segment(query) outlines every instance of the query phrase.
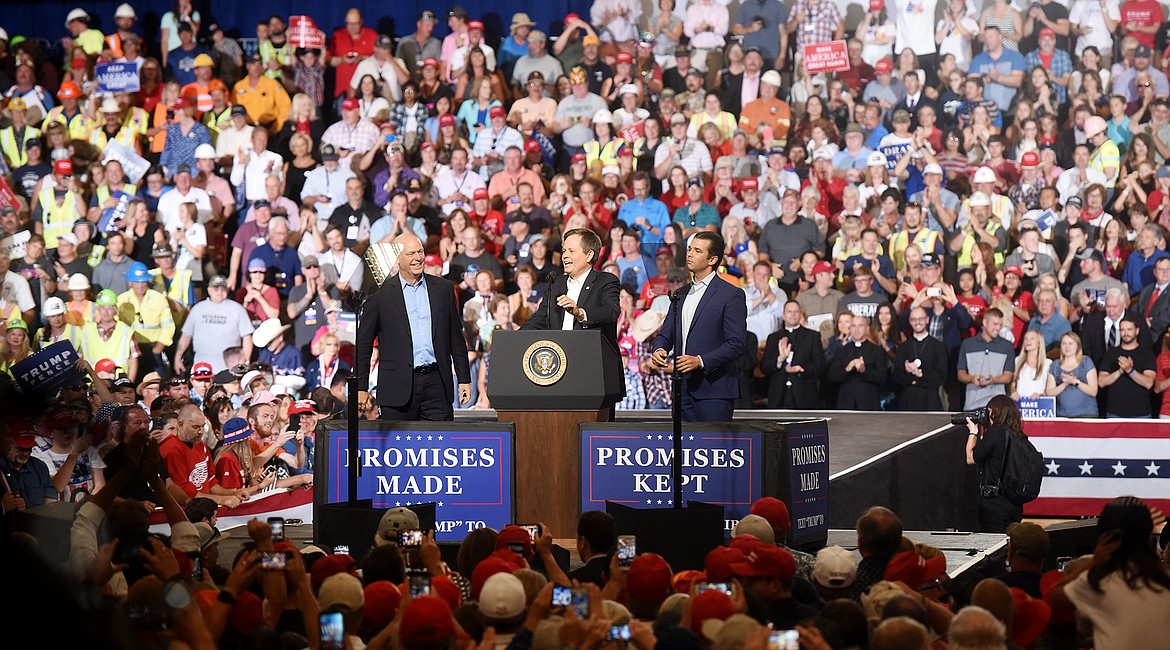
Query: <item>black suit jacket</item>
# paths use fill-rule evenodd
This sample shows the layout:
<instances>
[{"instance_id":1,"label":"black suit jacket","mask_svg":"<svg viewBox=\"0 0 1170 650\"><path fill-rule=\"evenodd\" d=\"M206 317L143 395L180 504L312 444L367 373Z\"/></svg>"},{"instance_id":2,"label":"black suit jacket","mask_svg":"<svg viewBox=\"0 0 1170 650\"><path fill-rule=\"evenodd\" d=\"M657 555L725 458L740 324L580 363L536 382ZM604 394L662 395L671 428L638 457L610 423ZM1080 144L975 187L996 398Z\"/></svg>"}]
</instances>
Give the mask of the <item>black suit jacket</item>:
<instances>
[{"instance_id":1,"label":"black suit jacket","mask_svg":"<svg viewBox=\"0 0 1170 650\"><path fill-rule=\"evenodd\" d=\"M621 289L617 278L610 274L591 269L586 276L576 304L586 312L586 321L573 320L573 330L599 330L605 343L603 349L606 354L612 354L618 361L614 365L617 370L617 382L622 388L624 398L624 376L621 367L616 324L620 312L619 301ZM567 275L561 274L555 278L551 291L548 291L538 307L520 329L525 330L561 330L566 311L556 304L556 298L567 293Z\"/></svg>"},{"instance_id":2,"label":"black suit jacket","mask_svg":"<svg viewBox=\"0 0 1170 650\"><path fill-rule=\"evenodd\" d=\"M384 282L380 289L367 298L358 325L356 342L361 354L357 355L356 372L359 390L368 390L370 355L374 341L378 341L380 358L376 401L380 406L401 407L409 401L412 393L414 356L412 335L400 275L396 274ZM432 342L447 401L454 403L454 383L452 379L452 364L459 383L471 383L466 344L463 334L463 323L452 283L444 278L424 275L429 300L432 326Z\"/></svg>"},{"instance_id":3,"label":"black suit jacket","mask_svg":"<svg viewBox=\"0 0 1170 650\"><path fill-rule=\"evenodd\" d=\"M1096 367L1100 369L1107 348L1105 338L1105 314L1101 311L1094 311L1082 317L1079 324L1078 333L1081 338L1083 353L1091 359ZM1139 322L1138 343L1148 349L1153 349L1153 340L1150 333L1150 329L1134 310L1126 309L1124 317Z\"/></svg>"},{"instance_id":4,"label":"black suit jacket","mask_svg":"<svg viewBox=\"0 0 1170 650\"><path fill-rule=\"evenodd\" d=\"M721 101L723 110L729 112L738 117L743 107L742 101L743 73L737 74L731 74L725 69L723 73L721 88ZM756 97L751 99L757 99L759 94L757 89ZM762 76L763 69L759 72Z\"/></svg>"},{"instance_id":5,"label":"black suit jacket","mask_svg":"<svg viewBox=\"0 0 1170 650\"><path fill-rule=\"evenodd\" d=\"M1148 313L1149 321L1148 325L1151 333L1151 340L1156 344L1162 339L1170 325L1170 286L1160 294L1160 295ZM1133 307L1140 316L1145 314L1155 288L1156 284L1149 284L1140 291L1136 302Z\"/></svg>"},{"instance_id":6,"label":"black suit jacket","mask_svg":"<svg viewBox=\"0 0 1170 650\"><path fill-rule=\"evenodd\" d=\"M837 409L853 410L881 410L880 399L881 389L886 378L889 365L888 356L881 348L869 341L864 341L860 347L855 346L852 342L848 343L837 352L829 363L827 377L829 381L839 385L836 405ZM865 365L865 372L846 371L845 367L857 357L863 357Z\"/></svg>"},{"instance_id":7,"label":"black suit jacket","mask_svg":"<svg viewBox=\"0 0 1170 650\"><path fill-rule=\"evenodd\" d=\"M924 92L920 91L918 100L913 109L908 106L908 97L903 98L895 107L894 110L901 108L910 113L912 122L912 128L918 127L917 110L924 106L930 106L934 109L937 116L940 112L936 101L926 96Z\"/></svg>"},{"instance_id":8,"label":"black suit jacket","mask_svg":"<svg viewBox=\"0 0 1170 650\"><path fill-rule=\"evenodd\" d=\"M810 410L819 407L819 397L817 379L821 375L825 362L824 351L819 333L806 327L799 327L790 332L781 324L781 329L768 335L761 363L761 373L769 379L767 408L777 408ZM787 338L792 348L792 365L802 367L804 372L788 373L786 364L778 360L780 340Z\"/></svg>"}]
</instances>

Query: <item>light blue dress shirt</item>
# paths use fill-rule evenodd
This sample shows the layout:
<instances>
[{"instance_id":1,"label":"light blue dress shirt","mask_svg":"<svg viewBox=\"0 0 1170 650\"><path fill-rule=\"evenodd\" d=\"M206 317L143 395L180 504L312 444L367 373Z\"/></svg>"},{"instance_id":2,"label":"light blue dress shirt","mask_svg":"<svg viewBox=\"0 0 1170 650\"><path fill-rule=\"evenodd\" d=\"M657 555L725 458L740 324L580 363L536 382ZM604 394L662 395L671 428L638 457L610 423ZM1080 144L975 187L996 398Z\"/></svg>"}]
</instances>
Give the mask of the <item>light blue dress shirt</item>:
<instances>
[{"instance_id":1,"label":"light blue dress shirt","mask_svg":"<svg viewBox=\"0 0 1170 650\"><path fill-rule=\"evenodd\" d=\"M432 321L428 290L424 275L417 283L411 284L403 277L399 276L402 287L411 333L413 348L413 368L435 363L437 359L432 338Z\"/></svg>"}]
</instances>

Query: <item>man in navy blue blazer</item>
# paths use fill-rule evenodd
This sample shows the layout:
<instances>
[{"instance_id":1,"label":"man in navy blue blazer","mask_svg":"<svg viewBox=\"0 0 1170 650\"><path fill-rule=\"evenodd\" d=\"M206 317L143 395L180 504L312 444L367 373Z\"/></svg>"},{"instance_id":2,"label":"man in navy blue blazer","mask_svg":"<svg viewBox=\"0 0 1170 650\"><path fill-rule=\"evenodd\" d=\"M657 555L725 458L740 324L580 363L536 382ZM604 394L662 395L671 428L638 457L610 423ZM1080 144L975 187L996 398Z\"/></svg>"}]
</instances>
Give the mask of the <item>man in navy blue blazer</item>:
<instances>
[{"instance_id":1,"label":"man in navy blue blazer","mask_svg":"<svg viewBox=\"0 0 1170 650\"><path fill-rule=\"evenodd\" d=\"M717 232L701 231L692 236L687 244L686 259L687 268L693 275L693 281L679 290L680 296L672 306L660 331L653 343L652 361L659 369L671 371L675 362L682 377L681 406L683 420L695 422L726 422L731 420L735 401L739 396L737 361L743 350L746 334L746 304L742 290L719 277L715 271L722 260L726 242ZM675 360L669 353L681 349Z\"/></svg>"}]
</instances>

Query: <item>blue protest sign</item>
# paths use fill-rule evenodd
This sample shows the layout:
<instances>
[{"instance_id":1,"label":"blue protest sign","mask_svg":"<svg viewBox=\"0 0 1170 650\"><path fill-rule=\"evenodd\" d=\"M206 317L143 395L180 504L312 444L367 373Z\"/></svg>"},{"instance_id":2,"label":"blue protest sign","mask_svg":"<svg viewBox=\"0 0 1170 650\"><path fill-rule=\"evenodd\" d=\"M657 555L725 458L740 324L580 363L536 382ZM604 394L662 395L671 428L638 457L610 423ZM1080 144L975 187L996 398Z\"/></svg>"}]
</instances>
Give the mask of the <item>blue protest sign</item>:
<instances>
[{"instance_id":1,"label":"blue protest sign","mask_svg":"<svg viewBox=\"0 0 1170 650\"><path fill-rule=\"evenodd\" d=\"M581 507L583 511L604 509L606 500L632 507L657 508L673 506L673 434L668 426L633 428L606 428L582 423L581 428ZM744 430L713 430L697 425L683 430L683 499L723 506L729 520L736 521L748 514L751 504L761 496L762 453L760 432Z\"/></svg>"},{"instance_id":2,"label":"blue protest sign","mask_svg":"<svg viewBox=\"0 0 1170 650\"><path fill-rule=\"evenodd\" d=\"M82 374L76 367L78 356L72 343L66 339L45 347L12 367L12 374L26 396L47 399L53 398L62 387L76 384L82 380Z\"/></svg>"},{"instance_id":3,"label":"blue protest sign","mask_svg":"<svg viewBox=\"0 0 1170 650\"><path fill-rule=\"evenodd\" d=\"M98 231L102 233L111 233L119 230L122 225L121 221L125 216L130 196L120 191L116 191L110 195L118 200L117 204L113 207L104 209L98 223Z\"/></svg>"},{"instance_id":4,"label":"blue protest sign","mask_svg":"<svg viewBox=\"0 0 1170 650\"><path fill-rule=\"evenodd\" d=\"M125 62L121 63L114 63L100 64L95 67L94 76L97 93L139 92L140 87L138 63L134 62Z\"/></svg>"},{"instance_id":5,"label":"blue protest sign","mask_svg":"<svg viewBox=\"0 0 1170 650\"><path fill-rule=\"evenodd\" d=\"M1021 413L1021 417L1028 419L1051 419L1056 417L1056 398L1053 396L1043 396L1032 399L1022 398L1016 402Z\"/></svg>"},{"instance_id":6,"label":"blue protest sign","mask_svg":"<svg viewBox=\"0 0 1170 650\"><path fill-rule=\"evenodd\" d=\"M1036 223L1041 231L1046 231L1055 225L1058 220L1057 214L1051 209L1046 209L1041 214L1036 217Z\"/></svg>"},{"instance_id":7,"label":"blue protest sign","mask_svg":"<svg viewBox=\"0 0 1170 650\"><path fill-rule=\"evenodd\" d=\"M511 425L495 423L454 424L438 423L417 424L362 421L359 438L362 473L358 481L358 499L371 499L373 507L382 509L426 503L436 503L436 540L441 541L462 541L470 531L487 526L499 530L513 521L513 430ZM326 501L335 504L348 500L348 439L344 430L331 430L328 447Z\"/></svg>"},{"instance_id":8,"label":"blue protest sign","mask_svg":"<svg viewBox=\"0 0 1170 650\"><path fill-rule=\"evenodd\" d=\"M786 437L789 467L790 496L787 503L792 526L790 535L792 544L799 546L827 536L828 525L829 451L828 431L823 421L813 421L806 423L793 423L785 426L784 433Z\"/></svg>"}]
</instances>

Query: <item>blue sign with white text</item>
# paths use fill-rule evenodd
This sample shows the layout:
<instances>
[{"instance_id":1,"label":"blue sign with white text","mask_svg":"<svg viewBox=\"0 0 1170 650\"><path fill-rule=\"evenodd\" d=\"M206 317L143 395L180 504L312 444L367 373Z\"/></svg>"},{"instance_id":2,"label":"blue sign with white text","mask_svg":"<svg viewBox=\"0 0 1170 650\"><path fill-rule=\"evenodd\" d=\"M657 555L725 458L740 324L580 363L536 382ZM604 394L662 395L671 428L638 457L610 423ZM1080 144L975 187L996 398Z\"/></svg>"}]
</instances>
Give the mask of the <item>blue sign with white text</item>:
<instances>
[{"instance_id":1,"label":"blue sign with white text","mask_svg":"<svg viewBox=\"0 0 1170 650\"><path fill-rule=\"evenodd\" d=\"M1050 419L1056 417L1056 397L1052 396L1042 396L1032 399L1022 398L1018 400L1017 405L1021 413L1021 417L1027 419Z\"/></svg>"},{"instance_id":2,"label":"blue sign with white text","mask_svg":"<svg viewBox=\"0 0 1170 650\"><path fill-rule=\"evenodd\" d=\"M94 79L97 85L97 93L139 92L140 87L139 64L135 62L100 64L95 66Z\"/></svg>"},{"instance_id":3,"label":"blue sign with white text","mask_svg":"<svg viewBox=\"0 0 1170 650\"><path fill-rule=\"evenodd\" d=\"M67 340L59 341L40 350L14 365L10 371L26 396L47 399L54 398L61 388L78 383L83 379L82 373L76 366L78 355L72 343Z\"/></svg>"},{"instance_id":4,"label":"blue sign with white text","mask_svg":"<svg viewBox=\"0 0 1170 650\"><path fill-rule=\"evenodd\" d=\"M396 429L392 425L381 430L364 420L359 435L362 474L358 480L358 499L372 499L372 507L380 509L434 502L436 506L436 540L441 541L462 541L470 531L487 526L499 530L513 521L513 431L511 425L488 425L477 423L474 428L443 424ZM331 431L326 499L330 504L348 500L348 440L344 430Z\"/></svg>"},{"instance_id":5,"label":"blue sign with white text","mask_svg":"<svg viewBox=\"0 0 1170 650\"><path fill-rule=\"evenodd\" d=\"M799 423L786 426L784 432L787 438L787 446L791 495L788 504L791 523L791 542L798 546L826 537L828 529L827 519L829 478L829 443L827 427L820 423L802 427Z\"/></svg>"},{"instance_id":6,"label":"blue sign with white text","mask_svg":"<svg viewBox=\"0 0 1170 650\"><path fill-rule=\"evenodd\" d=\"M583 511L603 509L606 500L632 507L656 508L673 506L673 432L657 430L623 430L588 426L581 424L581 506ZM724 506L727 520L736 521L747 515L753 502L761 496L762 449L760 431L715 431L689 428L683 431L683 499Z\"/></svg>"}]
</instances>

